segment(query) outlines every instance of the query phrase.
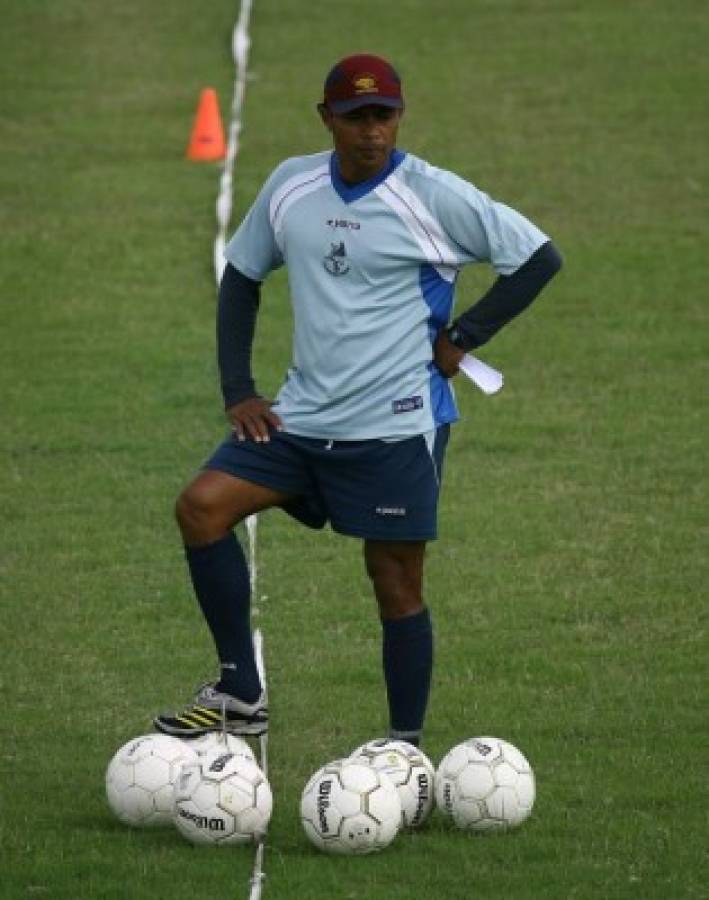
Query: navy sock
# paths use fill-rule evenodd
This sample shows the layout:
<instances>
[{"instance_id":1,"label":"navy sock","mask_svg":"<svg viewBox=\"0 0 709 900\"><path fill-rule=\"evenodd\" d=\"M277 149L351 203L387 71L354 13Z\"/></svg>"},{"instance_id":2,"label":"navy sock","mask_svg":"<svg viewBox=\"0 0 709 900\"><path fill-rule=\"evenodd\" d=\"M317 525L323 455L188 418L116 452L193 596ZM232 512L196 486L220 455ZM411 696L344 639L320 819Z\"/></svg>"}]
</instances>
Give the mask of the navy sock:
<instances>
[{"instance_id":1,"label":"navy sock","mask_svg":"<svg viewBox=\"0 0 709 900\"><path fill-rule=\"evenodd\" d=\"M383 663L390 715L390 737L417 744L421 734L428 701L433 661L433 634L429 610L425 607L420 613L400 619L382 620L383 634Z\"/></svg>"},{"instance_id":2,"label":"navy sock","mask_svg":"<svg viewBox=\"0 0 709 900\"><path fill-rule=\"evenodd\" d=\"M262 692L254 653L250 620L250 581L248 568L241 546L231 531L223 539L202 547L186 547L185 552L196 596L213 637L222 669L222 676L216 688L231 694L248 703L254 702Z\"/></svg>"}]
</instances>

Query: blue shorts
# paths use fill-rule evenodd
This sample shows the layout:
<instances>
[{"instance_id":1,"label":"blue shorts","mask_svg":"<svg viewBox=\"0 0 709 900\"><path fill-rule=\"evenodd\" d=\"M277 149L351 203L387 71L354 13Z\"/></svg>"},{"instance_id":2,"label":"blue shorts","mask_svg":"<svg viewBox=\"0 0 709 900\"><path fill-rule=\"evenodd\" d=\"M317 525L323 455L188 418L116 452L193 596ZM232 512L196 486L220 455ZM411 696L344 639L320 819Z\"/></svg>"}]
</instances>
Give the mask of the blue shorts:
<instances>
[{"instance_id":1,"label":"blue shorts","mask_svg":"<svg viewBox=\"0 0 709 900\"><path fill-rule=\"evenodd\" d=\"M274 431L269 442L241 441L232 436L220 445L203 468L216 470L292 495L293 499L281 508L309 527L322 528L328 520L334 530L343 534L374 540L415 541L436 539L437 531L437 509L443 459L449 435L449 425L443 425L429 435L420 435L397 441L368 440L348 441L317 439Z\"/></svg>"}]
</instances>

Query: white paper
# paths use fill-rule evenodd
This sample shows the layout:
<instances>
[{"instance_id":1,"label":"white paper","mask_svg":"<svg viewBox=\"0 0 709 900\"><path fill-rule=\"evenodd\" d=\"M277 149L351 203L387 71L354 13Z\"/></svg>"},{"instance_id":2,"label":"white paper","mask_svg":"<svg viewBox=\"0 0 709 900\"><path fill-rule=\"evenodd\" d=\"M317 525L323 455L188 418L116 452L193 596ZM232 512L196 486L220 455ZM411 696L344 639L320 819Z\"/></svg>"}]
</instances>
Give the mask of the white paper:
<instances>
[{"instance_id":1,"label":"white paper","mask_svg":"<svg viewBox=\"0 0 709 900\"><path fill-rule=\"evenodd\" d=\"M498 371L470 354L465 354L459 364L460 369L480 390L489 395L497 393L502 387L504 383L504 376Z\"/></svg>"}]
</instances>

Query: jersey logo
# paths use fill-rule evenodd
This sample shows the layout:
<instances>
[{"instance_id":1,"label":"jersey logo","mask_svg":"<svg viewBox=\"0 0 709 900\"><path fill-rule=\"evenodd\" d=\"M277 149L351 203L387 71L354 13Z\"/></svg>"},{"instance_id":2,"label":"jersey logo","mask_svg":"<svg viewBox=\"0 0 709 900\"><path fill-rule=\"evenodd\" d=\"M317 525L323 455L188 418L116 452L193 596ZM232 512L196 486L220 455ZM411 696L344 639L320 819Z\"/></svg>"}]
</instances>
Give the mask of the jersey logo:
<instances>
[{"instance_id":1,"label":"jersey logo","mask_svg":"<svg viewBox=\"0 0 709 900\"><path fill-rule=\"evenodd\" d=\"M333 228L341 228L353 230L358 230L362 227L359 222L343 219L337 219L331 218L327 220L327 225Z\"/></svg>"},{"instance_id":2,"label":"jersey logo","mask_svg":"<svg viewBox=\"0 0 709 900\"><path fill-rule=\"evenodd\" d=\"M350 269L347 259L344 241L337 243L331 243L331 251L323 258L323 264L327 272L334 276L341 276L346 274Z\"/></svg>"},{"instance_id":3,"label":"jersey logo","mask_svg":"<svg viewBox=\"0 0 709 900\"><path fill-rule=\"evenodd\" d=\"M392 410L393 414L405 413L423 408L423 397L417 394L416 396L399 399L392 402Z\"/></svg>"}]
</instances>

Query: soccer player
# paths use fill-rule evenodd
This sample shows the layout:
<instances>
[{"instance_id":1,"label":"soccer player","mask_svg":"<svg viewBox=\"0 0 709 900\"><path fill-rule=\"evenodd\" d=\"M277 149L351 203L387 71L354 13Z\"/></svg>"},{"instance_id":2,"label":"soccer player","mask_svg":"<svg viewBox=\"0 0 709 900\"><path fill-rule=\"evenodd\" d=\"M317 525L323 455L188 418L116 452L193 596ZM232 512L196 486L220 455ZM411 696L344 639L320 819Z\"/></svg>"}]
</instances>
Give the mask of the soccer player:
<instances>
[{"instance_id":1,"label":"soccer player","mask_svg":"<svg viewBox=\"0 0 709 900\"><path fill-rule=\"evenodd\" d=\"M203 686L192 703L178 715L159 715L154 723L159 730L184 737L220 728L224 709L227 731L256 735L268 728L267 700L257 672L250 623L250 583L246 560L232 529L249 515L277 506L312 528L330 527L363 542L364 561L378 604L383 636L383 669L388 701L390 737L418 743L424 722L433 662L432 619L421 592L426 542L436 538L437 507L445 448L457 411L450 383L466 350L480 346L532 302L561 265L561 258L550 239L526 218L454 175L397 148L396 141L404 106L400 79L390 62L364 53L340 60L327 76L319 112L335 149L285 160L270 176L225 251L227 262L219 290L217 341L221 385L231 433L178 498L176 511L195 593L215 642L221 668L219 679ZM252 375L251 352L262 281L279 266L287 266L294 317L294 360L274 403L258 395ZM463 265L489 262L498 275L487 293L450 323L456 278Z\"/></svg>"}]
</instances>

